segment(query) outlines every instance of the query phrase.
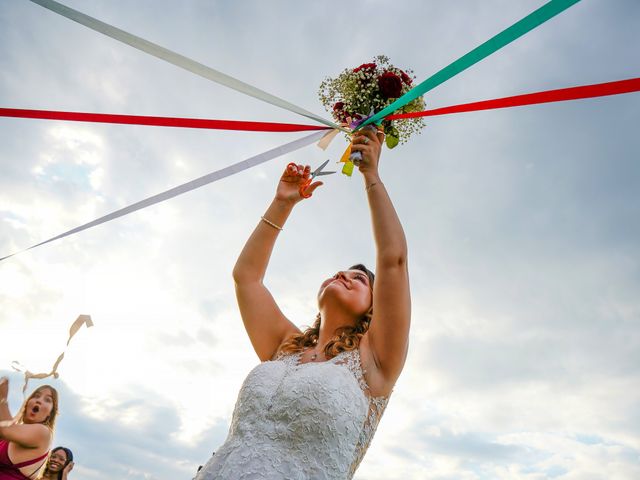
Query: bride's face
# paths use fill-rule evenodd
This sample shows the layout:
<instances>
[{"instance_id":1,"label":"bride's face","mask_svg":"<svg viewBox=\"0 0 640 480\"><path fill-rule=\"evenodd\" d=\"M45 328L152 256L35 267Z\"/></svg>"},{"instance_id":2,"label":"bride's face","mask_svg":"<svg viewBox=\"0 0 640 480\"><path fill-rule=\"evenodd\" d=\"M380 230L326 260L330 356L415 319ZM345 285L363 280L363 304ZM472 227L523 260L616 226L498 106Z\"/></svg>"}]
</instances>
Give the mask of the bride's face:
<instances>
[{"instance_id":1,"label":"bride's face","mask_svg":"<svg viewBox=\"0 0 640 480\"><path fill-rule=\"evenodd\" d=\"M321 307L328 300L336 301L351 313L357 316L361 316L367 312L371 306L372 300L372 288L368 276L360 270L353 269L338 272L332 277L323 282L318 293L318 302Z\"/></svg>"}]
</instances>

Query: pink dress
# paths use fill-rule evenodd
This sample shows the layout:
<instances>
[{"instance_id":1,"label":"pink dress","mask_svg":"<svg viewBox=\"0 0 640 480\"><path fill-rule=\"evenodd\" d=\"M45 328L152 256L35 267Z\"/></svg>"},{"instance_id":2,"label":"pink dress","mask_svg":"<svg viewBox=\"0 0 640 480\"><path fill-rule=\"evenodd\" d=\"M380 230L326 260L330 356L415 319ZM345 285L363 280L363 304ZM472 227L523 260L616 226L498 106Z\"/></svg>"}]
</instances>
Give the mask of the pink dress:
<instances>
[{"instance_id":1,"label":"pink dress","mask_svg":"<svg viewBox=\"0 0 640 480\"><path fill-rule=\"evenodd\" d=\"M34 459L14 464L10 459L8 453L9 442L5 440L0 440L0 480L31 480L39 469L38 467L32 472L30 476L26 476L18 469L31 465L36 464L48 456L48 452Z\"/></svg>"}]
</instances>

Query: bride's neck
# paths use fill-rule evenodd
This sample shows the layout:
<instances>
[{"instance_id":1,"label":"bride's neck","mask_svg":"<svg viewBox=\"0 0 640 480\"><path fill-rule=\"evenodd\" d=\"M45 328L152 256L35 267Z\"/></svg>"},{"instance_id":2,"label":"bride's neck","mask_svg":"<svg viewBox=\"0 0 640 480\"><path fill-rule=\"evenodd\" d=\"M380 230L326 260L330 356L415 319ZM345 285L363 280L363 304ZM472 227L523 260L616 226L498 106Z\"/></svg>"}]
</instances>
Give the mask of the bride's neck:
<instances>
[{"instance_id":1,"label":"bride's neck","mask_svg":"<svg viewBox=\"0 0 640 480\"><path fill-rule=\"evenodd\" d=\"M333 338L337 329L346 326L355 326L357 319L343 309L326 307L320 311L321 321L317 345L322 348Z\"/></svg>"}]
</instances>

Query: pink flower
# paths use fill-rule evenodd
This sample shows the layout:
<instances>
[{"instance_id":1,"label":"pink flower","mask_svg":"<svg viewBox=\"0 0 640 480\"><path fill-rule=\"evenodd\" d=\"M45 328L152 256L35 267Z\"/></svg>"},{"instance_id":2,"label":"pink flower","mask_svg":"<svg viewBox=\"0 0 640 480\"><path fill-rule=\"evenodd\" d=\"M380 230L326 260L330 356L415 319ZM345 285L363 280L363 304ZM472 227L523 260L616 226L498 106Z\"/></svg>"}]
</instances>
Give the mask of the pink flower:
<instances>
[{"instance_id":1,"label":"pink flower","mask_svg":"<svg viewBox=\"0 0 640 480\"><path fill-rule=\"evenodd\" d=\"M379 76L377 80L380 91L384 99L393 98L398 98L402 91L402 80L399 76L394 73L389 71L385 71L384 73Z\"/></svg>"}]
</instances>

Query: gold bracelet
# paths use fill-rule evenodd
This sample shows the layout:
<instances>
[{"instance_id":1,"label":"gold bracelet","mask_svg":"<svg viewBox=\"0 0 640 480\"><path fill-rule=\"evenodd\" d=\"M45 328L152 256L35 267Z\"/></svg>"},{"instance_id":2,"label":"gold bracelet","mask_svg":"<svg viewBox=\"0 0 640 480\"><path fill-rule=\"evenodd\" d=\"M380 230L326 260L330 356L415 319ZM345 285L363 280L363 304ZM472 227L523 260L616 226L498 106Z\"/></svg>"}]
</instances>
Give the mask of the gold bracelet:
<instances>
[{"instance_id":1,"label":"gold bracelet","mask_svg":"<svg viewBox=\"0 0 640 480\"><path fill-rule=\"evenodd\" d=\"M379 184L382 184L382 182L375 182L367 186L366 187L365 189L367 193L369 192L371 188Z\"/></svg>"},{"instance_id":2,"label":"gold bracelet","mask_svg":"<svg viewBox=\"0 0 640 480\"><path fill-rule=\"evenodd\" d=\"M3 398L4 399L0 399L0 405L4 404L8 404L8 403L7 399Z\"/></svg>"},{"instance_id":3,"label":"gold bracelet","mask_svg":"<svg viewBox=\"0 0 640 480\"><path fill-rule=\"evenodd\" d=\"M284 230L283 229L283 228L274 223L262 216L261 219L263 221L267 224L276 229L280 231Z\"/></svg>"}]
</instances>

